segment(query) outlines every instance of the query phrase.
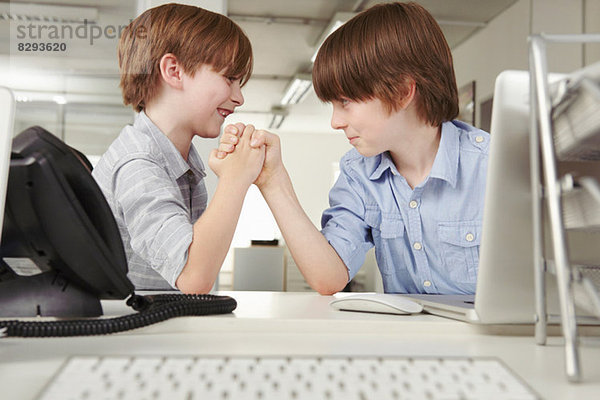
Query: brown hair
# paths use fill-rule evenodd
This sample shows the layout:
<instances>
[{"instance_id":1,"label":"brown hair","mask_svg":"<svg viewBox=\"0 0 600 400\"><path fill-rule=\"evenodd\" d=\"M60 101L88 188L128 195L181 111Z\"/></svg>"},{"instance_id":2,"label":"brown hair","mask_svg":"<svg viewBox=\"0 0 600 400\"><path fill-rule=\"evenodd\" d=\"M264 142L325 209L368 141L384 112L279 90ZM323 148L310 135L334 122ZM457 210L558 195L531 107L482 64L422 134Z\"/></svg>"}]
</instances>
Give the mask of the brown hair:
<instances>
[{"instance_id":1,"label":"brown hair","mask_svg":"<svg viewBox=\"0 0 600 400\"><path fill-rule=\"evenodd\" d=\"M376 98L382 101L390 112L397 110L400 102L408 93L408 84L412 79L416 84L416 102L419 119L436 126L455 118L458 114L458 98L451 52L439 26L429 12L416 3L389 3L376 5L358 14L330 35L320 48L313 67L313 83L317 96L323 101L338 101L344 98L355 101L364 101Z\"/></svg>"},{"instance_id":2,"label":"brown hair","mask_svg":"<svg viewBox=\"0 0 600 400\"><path fill-rule=\"evenodd\" d=\"M123 31L118 45L118 58L121 75L120 85L125 105L131 104L136 111L141 111L146 103L156 96L160 87L160 61L163 55L171 52L182 65L184 71L192 76L202 64L207 64L217 71L224 70L228 76L240 78L242 86L246 83L252 72L253 57L250 41L238 25L223 15L211 12L198 7L171 3L147 10L130 23Z\"/></svg>"}]
</instances>

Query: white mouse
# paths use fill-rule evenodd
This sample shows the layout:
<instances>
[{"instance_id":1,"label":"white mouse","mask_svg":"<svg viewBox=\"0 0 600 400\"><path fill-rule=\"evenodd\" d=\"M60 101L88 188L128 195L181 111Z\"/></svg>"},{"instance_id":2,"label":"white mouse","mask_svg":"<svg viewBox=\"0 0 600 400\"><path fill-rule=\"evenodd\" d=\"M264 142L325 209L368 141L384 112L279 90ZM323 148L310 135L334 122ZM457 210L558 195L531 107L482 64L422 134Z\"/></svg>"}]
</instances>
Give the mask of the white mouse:
<instances>
[{"instance_id":1,"label":"white mouse","mask_svg":"<svg viewBox=\"0 0 600 400\"><path fill-rule=\"evenodd\" d=\"M422 305L408 298L399 295L375 293L361 293L347 296L336 299L330 302L330 306L337 310L350 311L355 311L379 313L404 314L420 313L423 309Z\"/></svg>"}]
</instances>

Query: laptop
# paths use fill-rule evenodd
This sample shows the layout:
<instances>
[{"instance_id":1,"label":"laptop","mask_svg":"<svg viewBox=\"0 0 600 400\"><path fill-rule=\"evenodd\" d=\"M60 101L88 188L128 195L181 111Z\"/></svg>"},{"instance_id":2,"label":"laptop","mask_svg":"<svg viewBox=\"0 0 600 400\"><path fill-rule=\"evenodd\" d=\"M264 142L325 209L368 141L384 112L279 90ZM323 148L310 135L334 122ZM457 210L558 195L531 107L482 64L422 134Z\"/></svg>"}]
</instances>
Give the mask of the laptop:
<instances>
[{"instance_id":1,"label":"laptop","mask_svg":"<svg viewBox=\"0 0 600 400\"><path fill-rule=\"evenodd\" d=\"M478 324L534 324L535 312L535 293L534 280L532 202L530 168L529 121L529 72L509 70L501 73L497 78L495 85L490 133L491 137L489 156L477 286L475 295L406 295L422 305L425 312ZM576 231L569 239L571 258L600 260L599 236ZM547 278L547 310L549 314L559 314L557 289L553 278ZM560 75L553 75L550 79L559 79ZM544 248L551 248L549 242Z\"/></svg>"},{"instance_id":2,"label":"laptop","mask_svg":"<svg viewBox=\"0 0 600 400\"><path fill-rule=\"evenodd\" d=\"M15 101L12 93L9 88L0 87L0 228L2 227L4 214L4 208L6 197L6 191L10 161L10 154L12 145L13 129L15 106ZM0 237L3 230L0 229Z\"/></svg>"}]
</instances>

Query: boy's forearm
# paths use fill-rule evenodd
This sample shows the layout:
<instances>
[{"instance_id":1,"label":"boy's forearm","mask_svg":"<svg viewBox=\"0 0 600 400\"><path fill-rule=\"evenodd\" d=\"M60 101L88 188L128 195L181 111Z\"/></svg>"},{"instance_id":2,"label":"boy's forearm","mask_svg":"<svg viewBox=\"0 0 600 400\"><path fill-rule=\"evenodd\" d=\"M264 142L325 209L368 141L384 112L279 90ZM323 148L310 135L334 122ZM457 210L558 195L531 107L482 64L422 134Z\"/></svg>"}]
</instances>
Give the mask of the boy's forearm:
<instances>
[{"instance_id":1,"label":"boy's forearm","mask_svg":"<svg viewBox=\"0 0 600 400\"><path fill-rule=\"evenodd\" d=\"M177 281L177 288L185 293L207 293L213 286L231 244L248 186L232 181L221 179L218 184L214 196L205 211L193 226L193 238L188 251L188 260Z\"/></svg>"},{"instance_id":2,"label":"boy's forearm","mask_svg":"<svg viewBox=\"0 0 600 400\"><path fill-rule=\"evenodd\" d=\"M345 265L331 245L312 223L300 205L288 174L284 169L282 174L269 185L260 188L277 222L292 256L309 285L321 294L333 294L343 289L348 281L348 273Z\"/></svg>"}]
</instances>

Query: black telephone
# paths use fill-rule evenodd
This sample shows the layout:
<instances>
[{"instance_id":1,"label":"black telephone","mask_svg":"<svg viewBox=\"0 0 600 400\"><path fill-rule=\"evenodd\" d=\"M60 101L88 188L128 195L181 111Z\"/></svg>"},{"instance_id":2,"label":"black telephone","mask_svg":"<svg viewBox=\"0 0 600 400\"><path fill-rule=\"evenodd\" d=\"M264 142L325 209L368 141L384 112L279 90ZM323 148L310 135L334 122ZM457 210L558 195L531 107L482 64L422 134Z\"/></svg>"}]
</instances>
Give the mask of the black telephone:
<instances>
[{"instance_id":1,"label":"black telephone","mask_svg":"<svg viewBox=\"0 0 600 400\"><path fill-rule=\"evenodd\" d=\"M90 318L102 315L100 299L124 299L129 296L127 303L142 313L114 319L99 319L51 322L25 322L0 320L0 336L62 336L109 333L138 327L174 316L211 314L232 312L236 305L235 299L227 296L197 295L166 295L144 296L135 295L133 286L127 277L127 262L119 231L109 206L91 174L91 165L85 156L42 128L35 126L27 129L13 139L0 251L0 318L42 316Z\"/></svg>"}]
</instances>

